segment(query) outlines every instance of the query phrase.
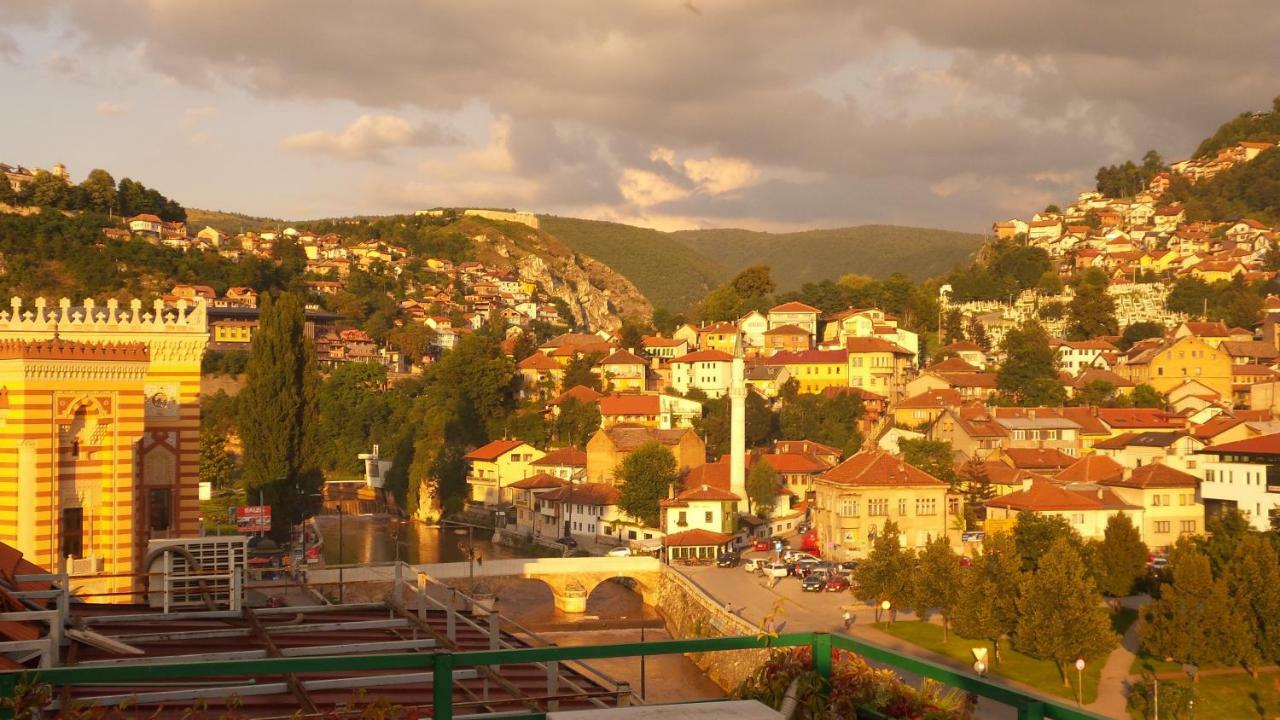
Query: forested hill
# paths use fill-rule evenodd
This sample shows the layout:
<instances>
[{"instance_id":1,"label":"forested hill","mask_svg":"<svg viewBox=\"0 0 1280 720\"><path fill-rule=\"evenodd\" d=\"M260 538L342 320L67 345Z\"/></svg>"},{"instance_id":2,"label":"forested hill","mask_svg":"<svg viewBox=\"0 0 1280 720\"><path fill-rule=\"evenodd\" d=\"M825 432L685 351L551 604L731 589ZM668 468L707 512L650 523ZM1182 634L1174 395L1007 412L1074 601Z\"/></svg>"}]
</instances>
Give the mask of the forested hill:
<instances>
[{"instance_id":1,"label":"forested hill","mask_svg":"<svg viewBox=\"0 0 1280 720\"><path fill-rule=\"evenodd\" d=\"M984 236L952 231L901 226L868 225L787 233L768 233L737 229L696 230L672 233L672 237L735 272L750 265L763 264L771 268L780 290L795 289L806 283L838 278L851 273L881 278L900 272L916 280L943 274L972 257L982 243Z\"/></svg>"},{"instance_id":2,"label":"forested hill","mask_svg":"<svg viewBox=\"0 0 1280 720\"><path fill-rule=\"evenodd\" d=\"M777 234L736 229L724 229L666 232L615 223L541 215L541 228L575 250L600 260L631 280L655 306L683 312L702 299L709 291L747 266L762 264L770 266L781 290L797 289L804 284L854 273L883 278L900 271L917 280L944 273L971 258L981 244L983 236L942 230L874 225Z\"/></svg>"},{"instance_id":3,"label":"forested hill","mask_svg":"<svg viewBox=\"0 0 1280 720\"><path fill-rule=\"evenodd\" d=\"M617 223L545 215L540 217L540 228L576 251L599 260L627 278L656 306L679 312L691 307L738 268L722 266L665 232Z\"/></svg>"}]
</instances>

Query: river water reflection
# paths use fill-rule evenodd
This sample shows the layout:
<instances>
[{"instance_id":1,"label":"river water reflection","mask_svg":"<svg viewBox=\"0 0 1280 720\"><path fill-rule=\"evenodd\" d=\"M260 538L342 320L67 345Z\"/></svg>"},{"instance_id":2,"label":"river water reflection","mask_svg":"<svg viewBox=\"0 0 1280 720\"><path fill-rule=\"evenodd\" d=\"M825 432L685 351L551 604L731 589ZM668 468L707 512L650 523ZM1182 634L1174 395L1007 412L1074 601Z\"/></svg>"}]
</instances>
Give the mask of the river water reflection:
<instances>
[{"instance_id":1,"label":"river water reflection","mask_svg":"<svg viewBox=\"0 0 1280 720\"><path fill-rule=\"evenodd\" d=\"M315 518L324 541L323 554L326 564L388 563L398 559L413 564L466 561L467 534L458 535L453 529L444 530L413 520L402 520L381 516L363 516L347 515L339 519L338 515L326 515ZM515 554L508 548L489 543L490 531L476 529L473 538L477 556L482 559L511 557Z\"/></svg>"}]
</instances>

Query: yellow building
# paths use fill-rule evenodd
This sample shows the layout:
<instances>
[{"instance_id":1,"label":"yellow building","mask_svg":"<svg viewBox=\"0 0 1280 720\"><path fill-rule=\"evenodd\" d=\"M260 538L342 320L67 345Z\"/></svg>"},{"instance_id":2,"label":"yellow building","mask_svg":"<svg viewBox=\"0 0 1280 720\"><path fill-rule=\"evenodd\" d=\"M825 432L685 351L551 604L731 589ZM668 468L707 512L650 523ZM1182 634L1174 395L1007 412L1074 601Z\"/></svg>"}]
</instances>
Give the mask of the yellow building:
<instances>
[{"instance_id":1,"label":"yellow building","mask_svg":"<svg viewBox=\"0 0 1280 720\"><path fill-rule=\"evenodd\" d=\"M1128 515L1135 527L1142 527L1142 507L1125 501L1109 488L1100 488L1096 485L1062 484L1045 479L1032 477L1026 480L1022 489L986 501L988 528L1003 528L1014 524L1019 513L1027 511L1043 516L1060 516L1086 540L1103 538L1109 517L1118 513Z\"/></svg>"},{"instance_id":2,"label":"yellow building","mask_svg":"<svg viewBox=\"0 0 1280 720\"><path fill-rule=\"evenodd\" d=\"M216 321L211 325L212 341L218 344L227 344L241 346L246 349L251 344L258 325L258 321L250 320L237 320L226 319Z\"/></svg>"},{"instance_id":3,"label":"yellow building","mask_svg":"<svg viewBox=\"0 0 1280 720\"><path fill-rule=\"evenodd\" d=\"M1226 352L1195 335L1188 335L1183 337L1136 344L1114 370L1119 375L1136 384L1148 384L1161 393L1167 393L1188 380L1195 380L1210 388L1224 398L1232 397L1232 360Z\"/></svg>"},{"instance_id":4,"label":"yellow building","mask_svg":"<svg viewBox=\"0 0 1280 720\"><path fill-rule=\"evenodd\" d=\"M123 310L114 299L101 308L90 299L75 308L65 298L53 309L41 298L28 307L15 297L10 313L0 313L0 541L18 548L31 561L54 570L64 563L87 593L138 590L142 584L135 578L97 578L102 575L140 573L149 540L199 535L199 402L200 362L208 341L206 308L203 299L190 306L182 300L172 307L158 300L146 313L137 299ZM100 599L128 602L138 598L126 596Z\"/></svg>"},{"instance_id":5,"label":"yellow building","mask_svg":"<svg viewBox=\"0 0 1280 720\"><path fill-rule=\"evenodd\" d=\"M467 479L470 490L470 502L488 507L495 507L513 502L511 485L535 474L539 471L532 467L533 462L543 457L545 453L520 440L504 440L493 441L468 453L463 458L471 463Z\"/></svg>"},{"instance_id":6,"label":"yellow building","mask_svg":"<svg viewBox=\"0 0 1280 720\"><path fill-rule=\"evenodd\" d=\"M865 389L896 401L904 397L906 381L914 353L893 343L874 337L851 337L846 340L848 363L848 382L850 386Z\"/></svg>"},{"instance_id":7,"label":"yellow building","mask_svg":"<svg viewBox=\"0 0 1280 720\"><path fill-rule=\"evenodd\" d=\"M1151 463L1126 472L1123 477L1110 478L1099 483L1109 487L1125 502L1142 508L1140 520L1135 517L1135 523L1139 529L1143 542L1153 549L1170 548L1181 536L1201 534L1204 530L1205 508L1198 496L1199 478L1161 463Z\"/></svg>"},{"instance_id":8,"label":"yellow building","mask_svg":"<svg viewBox=\"0 0 1280 720\"><path fill-rule=\"evenodd\" d=\"M768 360L770 365L780 365L785 367L792 379L797 381L800 393L818 394L828 387L849 387L848 364L848 354L846 350L810 350L802 352L778 352Z\"/></svg>"},{"instance_id":9,"label":"yellow building","mask_svg":"<svg viewBox=\"0 0 1280 720\"><path fill-rule=\"evenodd\" d=\"M823 556L839 560L866 555L887 522L893 521L899 529L901 543L908 548L921 548L930 538L948 537L954 517L961 513L960 498L948 494L948 484L885 452L871 451L857 454L814 480L814 524Z\"/></svg>"}]
</instances>

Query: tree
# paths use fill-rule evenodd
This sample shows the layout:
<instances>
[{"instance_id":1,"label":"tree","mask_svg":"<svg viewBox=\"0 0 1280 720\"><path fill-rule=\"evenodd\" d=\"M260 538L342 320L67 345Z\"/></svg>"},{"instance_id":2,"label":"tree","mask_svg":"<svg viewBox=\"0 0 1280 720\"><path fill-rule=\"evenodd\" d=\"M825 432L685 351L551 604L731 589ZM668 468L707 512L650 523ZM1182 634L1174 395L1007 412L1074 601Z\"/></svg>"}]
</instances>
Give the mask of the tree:
<instances>
[{"instance_id":1,"label":"tree","mask_svg":"<svg viewBox=\"0 0 1280 720\"><path fill-rule=\"evenodd\" d=\"M660 333L669 336L685 322L684 316L675 314L666 308L658 307L653 310L651 318L651 325Z\"/></svg>"},{"instance_id":2,"label":"tree","mask_svg":"<svg viewBox=\"0 0 1280 720\"><path fill-rule=\"evenodd\" d=\"M62 208L67 206L70 193L70 186L61 178L50 173L41 171L37 173L34 179L25 190L29 196L29 204L34 206Z\"/></svg>"},{"instance_id":3,"label":"tree","mask_svg":"<svg viewBox=\"0 0 1280 720\"><path fill-rule=\"evenodd\" d=\"M1115 646L1117 638L1111 627L1108 612L1100 602L1098 591L1087 570L1078 548L1066 538L1059 538L1050 548L1035 573L1025 577L1019 589L1016 647L1034 657L1052 660L1058 667L1064 686L1069 685L1067 663L1079 658L1097 660L1105 656Z\"/></svg>"},{"instance_id":4,"label":"tree","mask_svg":"<svg viewBox=\"0 0 1280 720\"><path fill-rule=\"evenodd\" d=\"M980 512L985 520L985 507L984 502L996 496L996 490L991 481L984 462L975 457L967 461L961 469L959 475L963 487L965 512L968 519L969 513L974 513L973 520L980 519L975 513Z\"/></svg>"},{"instance_id":5,"label":"tree","mask_svg":"<svg viewBox=\"0 0 1280 720\"><path fill-rule=\"evenodd\" d=\"M431 354L437 340L437 333L428 326L415 322L411 322L403 326L393 329L387 335L387 340L390 345L401 353L411 362L418 363L425 357ZM522 339L526 334L521 334Z\"/></svg>"},{"instance_id":6,"label":"tree","mask_svg":"<svg viewBox=\"0 0 1280 720\"><path fill-rule=\"evenodd\" d=\"M583 403L573 398L568 398L559 405L559 412L553 426L553 435L557 442L569 444L579 448L585 448L587 442L596 430L600 429L600 416L598 403Z\"/></svg>"},{"instance_id":7,"label":"tree","mask_svg":"<svg viewBox=\"0 0 1280 720\"><path fill-rule=\"evenodd\" d=\"M747 268L738 273L729 283L730 287L742 297L748 297L766 296L775 292L776 286L772 279L769 265L755 265Z\"/></svg>"},{"instance_id":8,"label":"tree","mask_svg":"<svg viewBox=\"0 0 1280 720\"><path fill-rule=\"evenodd\" d=\"M1076 531L1064 517L1056 515L1042 515L1024 510L1019 513L1013 533L1013 537L1023 571L1030 572L1038 568L1043 558L1058 540L1067 539L1078 552L1082 546L1082 540Z\"/></svg>"},{"instance_id":9,"label":"tree","mask_svg":"<svg viewBox=\"0 0 1280 720\"><path fill-rule=\"evenodd\" d=\"M1280 556L1274 543L1261 534L1249 532L1241 541L1223 573L1227 594L1242 611L1248 630L1246 634L1253 639L1257 655L1264 664L1271 664L1280 658L1280 594L1276 591L1280 586Z\"/></svg>"},{"instance_id":10,"label":"tree","mask_svg":"<svg viewBox=\"0 0 1280 720\"><path fill-rule=\"evenodd\" d=\"M855 570L855 596L860 600L873 603L877 606L876 617L878 623L881 603L886 600L891 603L890 622L894 619L899 608L911 602L913 563L912 553L903 549L900 544L898 526L893 521L887 521L879 534L875 539L871 551Z\"/></svg>"},{"instance_id":11,"label":"tree","mask_svg":"<svg viewBox=\"0 0 1280 720\"><path fill-rule=\"evenodd\" d=\"M985 352L989 352L992 348L992 344L984 326L976 317L969 320L967 331L968 335L968 339L977 345Z\"/></svg>"},{"instance_id":12,"label":"tree","mask_svg":"<svg viewBox=\"0 0 1280 720\"><path fill-rule=\"evenodd\" d=\"M949 541L944 535L929 541L919 556L919 563L913 576L912 603L917 615L922 619L935 609L943 620L944 644L947 640L950 622L954 614L960 594L961 569L960 560L951 548Z\"/></svg>"},{"instance_id":13,"label":"tree","mask_svg":"<svg viewBox=\"0 0 1280 720\"><path fill-rule=\"evenodd\" d=\"M630 319L624 320L618 331L621 347L638 353L642 350L644 337L653 334L654 330L652 326L642 320Z\"/></svg>"},{"instance_id":14,"label":"tree","mask_svg":"<svg viewBox=\"0 0 1280 720\"><path fill-rule=\"evenodd\" d=\"M1207 515L1206 524L1206 538L1201 540L1201 548L1209 559L1213 573L1218 576L1224 573L1232 557L1234 557L1245 538L1251 531L1249 520L1240 510L1231 508Z\"/></svg>"},{"instance_id":15,"label":"tree","mask_svg":"<svg viewBox=\"0 0 1280 720\"><path fill-rule=\"evenodd\" d=\"M580 385L599 392L601 388L601 380L599 375L594 372L595 367L602 358L600 353L594 352L576 356L565 366L562 382L563 388L568 389Z\"/></svg>"},{"instance_id":16,"label":"tree","mask_svg":"<svg viewBox=\"0 0 1280 720\"><path fill-rule=\"evenodd\" d=\"M88 208L97 212L108 213L116 207L117 194L116 183L113 177L107 171L100 169L92 169L80 186L84 193Z\"/></svg>"},{"instance_id":17,"label":"tree","mask_svg":"<svg viewBox=\"0 0 1280 720\"><path fill-rule=\"evenodd\" d=\"M659 501L667 496L669 489L679 478L677 461L670 450L655 441L650 441L628 454L619 466L617 473L620 486L617 505L620 509L652 527L657 527L660 523Z\"/></svg>"},{"instance_id":18,"label":"tree","mask_svg":"<svg viewBox=\"0 0 1280 720\"><path fill-rule=\"evenodd\" d=\"M1075 294L1068 306L1068 320L1067 333L1069 338L1075 340L1091 339L1103 335L1115 335L1118 331L1114 302L1105 290L1105 281L1102 286L1092 283L1082 284L1076 288Z\"/></svg>"},{"instance_id":19,"label":"tree","mask_svg":"<svg viewBox=\"0 0 1280 720\"><path fill-rule=\"evenodd\" d=\"M841 392L830 395L800 394L792 396L784 395L784 403L779 414L779 435L782 439L795 440L807 439L840 448L845 452L846 457L856 451L861 443L861 436L856 428L864 413L864 407L860 397L852 393Z\"/></svg>"},{"instance_id":20,"label":"tree","mask_svg":"<svg viewBox=\"0 0 1280 720\"><path fill-rule=\"evenodd\" d=\"M1136 582L1145 574L1148 554L1148 548L1142 541L1138 530L1127 515L1118 512L1108 519L1103 538L1096 548L1097 565L1095 571L1100 590L1111 597L1122 597L1130 594Z\"/></svg>"},{"instance_id":21,"label":"tree","mask_svg":"<svg viewBox=\"0 0 1280 720\"><path fill-rule=\"evenodd\" d=\"M704 438L708 455L714 458L729 452L731 436L731 406L727 395L716 399L703 401L703 416L694 419L694 427ZM745 403L745 413L746 447L750 448L764 446L778 434L778 416L770 409L768 402L756 392L748 392ZM692 390L686 397L694 399Z\"/></svg>"},{"instance_id":22,"label":"tree","mask_svg":"<svg viewBox=\"0 0 1280 720\"><path fill-rule=\"evenodd\" d=\"M1050 338L1039 323L1031 321L1018 328L1012 329L1006 334L1002 346L1007 358L997 371L997 387L1016 403L1024 406L1059 405L1065 401L1065 392L1058 378L1056 363L1056 354L1049 342Z\"/></svg>"},{"instance_id":23,"label":"tree","mask_svg":"<svg viewBox=\"0 0 1280 720\"><path fill-rule=\"evenodd\" d=\"M15 205L18 201L18 194L6 177L3 181L0 181L0 204Z\"/></svg>"},{"instance_id":24,"label":"tree","mask_svg":"<svg viewBox=\"0 0 1280 720\"><path fill-rule=\"evenodd\" d=\"M203 429L200 436L200 454L199 481L203 483L209 483L212 488L224 488L230 486L235 467L235 461L227 452L225 446L226 437L208 429Z\"/></svg>"},{"instance_id":25,"label":"tree","mask_svg":"<svg viewBox=\"0 0 1280 720\"><path fill-rule=\"evenodd\" d=\"M314 348L304 334L305 319L301 302L294 294L284 293L274 302L269 295L263 297L260 309L260 328L254 339L246 375L247 381L240 395L241 432L243 451L243 481L250 499L260 495L272 509L272 536L280 540L288 539L292 525L303 520L303 510L299 495L306 497L319 491L322 479L315 465L318 381Z\"/></svg>"},{"instance_id":26,"label":"tree","mask_svg":"<svg viewBox=\"0 0 1280 720\"><path fill-rule=\"evenodd\" d=\"M1100 407L1112 405L1115 401L1116 387L1110 382L1101 379L1091 381L1084 387L1077 390L1072 400L1074 405L1090 407Z\"/></svg>"},{"instance_id":27,"label":"tree","mask_svg":"<svg viewBox=\"0 0 1280 720\"><path fill-rule=\"evenodd\" d=\"M780 485L779 475L770 463L765 458L754 463L746 479L746 491L748 498L751 512L761 518L768 518L774 509Z\"/></svg>"},{"instance_id":28,"label":"tree","mask_svg":"<svg viewBox=\"0 0 1280 720\"><path fill-rule=\"evenodd\" d=\"M1243 610L1238 602L1229 595L1226 583L1214 580L1208 557L1191 545L1181 544L1171 554L1168 566L1172 581L1163 588L1160 598L1144 607L1140 614L1139 635L1144 649L1152 656L1197 665L1211 664L1232 665L1253 660L1255 656Z\"/></svg>"},{"instance_id":29,"label":"tree","mask_svg":"<svg viewBox=\"0 0 1280 720\"><path fill-rule=\"evenodd\" d=\"M957 477L954 467L954 453L950 441L940 440L930 440L925 438L911 439L899 439L899 449L905 462L955 487Z\"/></svg>"},{"instance_id":30,"label":"tree","mask_svg":"<svg viewBox=\"0 0 1280 720\"><path fill-rule=\"evenodd\" d=\"M1018 614L1016 599L1023 575L1019 557L1011 535L1001 533L986 535L981 553L974 557L970 567L963 569L954 613L953 624L956 633L966 638L987 640L992 643L993 656L997 665L1001 662L1000 641L1014 632L1017 626Z\"/></svg>"},{"instance_id":31,"label":"tree","mask_svg":"<svg viewBox=\"0 0 1280 720\"><path fill-rule=\"evenodd\" d=\"M1165 407L1165 397L1148 384L1138 384L1131 393L1129 400L1133 407L1146 408L1161 408Z\"/></svg>"},{"instance_id":32,"label":"tree","mask_svg":"<svg viewBox=\"0 0 1280 720\"><path fill-rule=\"evenodd\" d=\"M963 321L963 317L958 309L952 309L944 315L942 326L942 345L948 345L965 339Z\"/></svg>"}]
</instances>

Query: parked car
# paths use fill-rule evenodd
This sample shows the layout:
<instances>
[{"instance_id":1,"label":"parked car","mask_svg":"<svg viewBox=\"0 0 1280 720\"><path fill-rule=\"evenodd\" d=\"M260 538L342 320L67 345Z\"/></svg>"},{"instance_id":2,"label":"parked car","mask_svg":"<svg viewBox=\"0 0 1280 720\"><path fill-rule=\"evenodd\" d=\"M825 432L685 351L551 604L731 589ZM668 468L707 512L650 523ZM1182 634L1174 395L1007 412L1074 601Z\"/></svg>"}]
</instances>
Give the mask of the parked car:
<instances>
[{"instance_id":1,"label":"parked car","mask_svg":"<svg viewBox=\"0 0 1280 720\"><path fill-rule=\"evenodd\" d=\"M573 537L569 536L560 537L556 542L563 545L568 548L575 548L578 546L578 542Z\"/></svg>"},{"instance_id":2,"label":"parked car","mask_svg":"<svg viewBox=\"0 0 1280 720\"><path fill-rule=\"evenodd\" d=\"M817 574L811 574L801 579L801 590L807 592L819 592L823 591L826 585L826 581Z\"/></svg>"},{"instance_id":3,"label":"parked car","mask_svg":"<svg viewBox=\"0 0 1280 720\"><path fill-rule=\"evenodd\" d=\"M767 551L772 549L772 545L768 539L756 539L751 548L756 551Z\"/></svg>"},{"instance_id":4,"label":"parked car","mask_svg":"<svg viewBox=\"0 0 1280 720\"><path fill-rule=\"evenodd\" d=\"M742 563L743 569L749 572L756 572L763 569L767 562L765 559L749 558Z\"/></svg>"},{"instance_id":5,"label":"parked car","mask_svg":"<svg viewBox=\"0 0 1280 720\"><path fill-rule=\"evenodd\" d=\"M740 555L735 552L726 552L721 554L717 557L716 564L719 567L733 567L737 566L740 560Z\"/></svg>"},{"instance_id":6,"label":"parked car","mask_svg":"<svg viewBox=\"0 0 1280 720\"><path fill-rule=\"evenodd\" d=\"M842 575L836 574L828 578L824 585L824 590L830 592L842 592L850 589L850 584L848 579Z\"/></svg>"},{"instance_id":7,"label":"parked car","mask_svg":"<svg viewBox=\"0 0 1280 720\"><path fill-rule=\"evenodd\" d=\"M810 553L805 552L801 550L791 549L786 549L781 554L781 559L788 562L809 561L817 562L821 559Z\"/></svg>"},{"instance_id":8,"label":"parked car","mask_svg":"<svg viewBox=\"0 0 1280 720\"><path fill-rule=\"evenodd\" d=\"M783 563L775 563L777 562L767 564L764 569L765 574L774 578L783 578L787 577L788 573L787 565Z\"/></svg>"},{"instance_id":9,"label":"parked car","mask_svg":"<svg viewBox=\"0 0 1280 720\"><path fill-rule=\"evenodd\" d=\"M959 563L961 567L967 568L972 566L972 558L968 556L961 556L959 559Z\"/></svg>"},{"instance_id":10,"label":"parked car","mask_svg":"<svg viewBox=\"0 0 1280 720\"><path fill-rule=\"evenodd\" d=\"M796 575L799 577L804 577L811 573L814 569L823 565L820 560L806 558L795 561L792 565L792 574Z\"/></svg>"},{"instance_id":11,"label":"parked car","mask_svg":"<svg viewBox=\"0 0 1280 720\"><path fill-rule=\"evenodd\" d=\"M967 531L962 533L961 537L962 543L978 543L983 542L986 534L982 531Z\"/></svg>"},{"instance_id":12,"label":"parked car","mask_svg":"<svg viewBox=\"0 0 1280 720\"><path fill-rule=\"evenodd\" d=\"M844 573L851 573L857 570L858 565L858 561L845 561L838 564L839 570Z\"/></svg>"},{"instance_id":13,"label":"parked car","mask_svg":"<svg viewBox=\"0 0 1280 720\"><path fill-rule=\"evenodd\" d=\"M628 557L632 555L631 548L624 546L611 549L605 554L610 557Z\"/></svg>"}]
</instances>

